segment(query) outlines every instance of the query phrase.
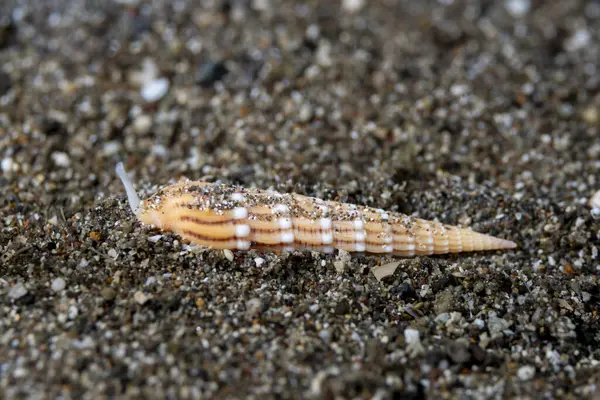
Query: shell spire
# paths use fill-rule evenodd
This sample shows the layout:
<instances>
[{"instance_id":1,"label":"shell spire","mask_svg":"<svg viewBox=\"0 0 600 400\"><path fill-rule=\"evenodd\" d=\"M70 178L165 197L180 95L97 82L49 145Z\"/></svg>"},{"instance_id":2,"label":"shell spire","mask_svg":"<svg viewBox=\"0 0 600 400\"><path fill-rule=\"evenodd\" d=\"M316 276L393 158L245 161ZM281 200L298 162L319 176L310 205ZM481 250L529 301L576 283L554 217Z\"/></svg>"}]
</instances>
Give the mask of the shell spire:
<instances>
[{"instance_id":1,"label":"shell spire","mask_svg":"<svg viewBox=\"0 0 600 400\"><path fill-rule=\"evenodd\" d=\"M496 250L502 250L513 249L518 246L515 242L476 232L468 228L447 227L443 228L447 231L447 238L444 240L434 240L434 254L447 253L479 251Z\"/></svg>"}]
</instances>

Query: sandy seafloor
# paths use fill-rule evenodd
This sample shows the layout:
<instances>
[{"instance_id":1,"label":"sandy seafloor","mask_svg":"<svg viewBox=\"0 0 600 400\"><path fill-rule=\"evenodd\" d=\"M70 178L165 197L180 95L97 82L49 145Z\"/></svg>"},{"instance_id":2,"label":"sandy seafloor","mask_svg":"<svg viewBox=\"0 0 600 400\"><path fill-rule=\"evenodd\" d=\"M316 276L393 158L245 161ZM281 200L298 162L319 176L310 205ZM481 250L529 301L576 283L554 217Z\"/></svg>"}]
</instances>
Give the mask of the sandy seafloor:
<instances>
[{"instance_id":1,"label":"sandy seafloor","mask_svg":"<svg viewBox=\"0 0 600 400\"><path fill-rule=\"evenodd\" d=\"M310 1L294 3L271 0L235 1L72 1L4 0L0 12L0 399L192 398L375 398L379 399L594 398L600 383L599 249L600 213L591 212L586 202L600 187L600 2L589 1ZM253 251L232 253L191 248L174 235L146 229L133 218L113 168L123 160L143 197L163 185L183 177L280 190L368 205L460 225L518 242L516 251L403 259L393 275L378 281L371 268L398 260L389 257L301 252L280 255Z\"/></svg>"}]
</instances>

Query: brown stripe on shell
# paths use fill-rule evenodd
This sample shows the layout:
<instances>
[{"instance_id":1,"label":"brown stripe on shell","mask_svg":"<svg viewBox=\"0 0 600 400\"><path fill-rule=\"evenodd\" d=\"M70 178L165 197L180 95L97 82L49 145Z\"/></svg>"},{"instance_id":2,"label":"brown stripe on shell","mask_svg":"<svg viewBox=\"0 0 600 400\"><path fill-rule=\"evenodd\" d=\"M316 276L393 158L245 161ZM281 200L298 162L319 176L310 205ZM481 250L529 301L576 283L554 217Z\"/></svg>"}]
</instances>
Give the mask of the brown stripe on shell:
<instances>
[{"instance_id":1,"label":"brown stripe on shell","mask_svg":"<svg viewBox=\"0 0 600 400\"><path fill-rule=\"evenodd\" d=\"M205 236L196 232L196 231L187 230L183 230L182 232L183 234L191 236L199 240L206 241L223 242L233 240L237 239L235 238L237 237L233 236L222 238L216 238L208 236Z\"/></svg>"},{"instance_id":2,"label":"brown stripe on shell","mask_svg":"<svg viewBox=\"0 0 600 400\"><path fill-rule=\"evenodd\" d=\"M514 243L464 229L372 208L321 200L296 194L277 194L272 192L199 182L183 182L163 189L149 199L143 202L139 216L142 221L179 233L190 241L219 248L244 249L250 246L264 248L318 248L322 249L341 248L349 251L381 253L400 255L444 254L463 251L505 249L516 247Z\"/></svg>"},{"instance_id":3,"label":"brown stripe on shell","mask_svg":"<svg viewBox=\"0 0 600 400\"><path fill-rule=\"evenodd\" d=\"M221 221L207 221L202 219L198 217L196 217L184 215L180 217L180 221L185 222L191 222L200 225L212 225L229 224L234 222L234 220L233 219L229 219Z\"/></svg>"}]
</instances>

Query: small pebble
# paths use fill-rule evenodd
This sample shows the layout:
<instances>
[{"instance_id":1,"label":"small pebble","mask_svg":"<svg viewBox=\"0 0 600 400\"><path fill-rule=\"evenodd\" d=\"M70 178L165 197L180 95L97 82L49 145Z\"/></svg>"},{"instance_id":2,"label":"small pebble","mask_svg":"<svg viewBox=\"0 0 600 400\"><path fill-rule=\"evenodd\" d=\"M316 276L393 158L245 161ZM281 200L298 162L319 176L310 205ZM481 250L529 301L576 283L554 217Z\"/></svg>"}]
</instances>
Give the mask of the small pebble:
<instances>
[{"instance_id":1,"label":"small pebble","mask_svg":"<svg viewBox=\"0 0 600 400\"><path fill-rule=\"evenodd\" d=\"M576 51L583 49L588 46L591 38L590 32L586 29L582 28L574 32L573 35L566 40L564 46L566 50L571 52Z\"/></svg>"},{"instance_id":2,"label":"small pebble","mask_svg":"<svg viewBox=\"0 0 600 400\"><path fill-rule=\"evenodd\" d=\"M338 250L338 254L336 258L336 261L334 261L334 267L338 273L342 273L344 271L346 264L347 264L351 261L351 257L350 253L344 250Z\"/></svg>"},{"instance_id":3,"label":"small pebble","mask_svg":"<svg viewBox=\"0 0 600 400\"><path fill-rule=\"evenodd\" d=\"M473 323L475 325L480 329L483 329L485 326L485 322L481 319L478 318L474 320Z\"/></svg>"},{"instance_id":4,"label":"small pebble","mask_svg":"<svg viewBox=\"0 0 600 400\"><path fill-rule=\"evenodd\" d=\"M11 89L12 85L11 79L9 75L1 71L0 72L0 96L2 96L6 93Z\"/></svg>"},{"instance_id":5,"label":"small pebble","mask_svg":"<svg viewBox=\"0 0 600 400\"><path fill-rule=\"evenodd\" d=\"M312 107L308 104L303 104L300 109L298 116L299 121L303 122L307 122L312 118L313 114Z\"/></svg>"},{"instance_id":6,"label":"small pebble","mask_svg":"<svg viewBox=\"0 0 600 400\"><path fill-rule=\"evenodd\" d=\"M146 303L148 299L148 296L144 294L144 293L140 291L136 291L134 295L134 301L140 305L142 305Z\"/></svg>"},{"instance_id":7,"label":"small pebble","mask_svg":"<svg viewBox=\"0 0 600 400\"><path fill-rule=\"evenodd\" d=\"M28 292L24 285L20 282L16 284L9 290L8 297L12 299L18 299L26 295Z\"/></svg>"},{"instance_id":8,"label":"small pebble","mask_svg":"<svg viewBox=\"0 0 600 400\"><path fill-rule=\"evenodd\" d=\"M74 320L79 314L79 310L76 306L72 305L73 306L69 306L68 310L67 315L70 320Z\"/></svg>"},{"instance_id":9,"label":"small pebble","mask_svg":"<svg viewBox=\"0 0 600 400\"><path fill-rule=\"evenodd\" d=\"M133 123L133 126L136 132L140 134L145 134L149 132L152 126L152 117L146 114L141 114L136 117Z\"/></svg>"},{"instance_id":10,"label":"small pebble","mask_svg":"<svg viewBox=\"0 0 600 400\"><path fill-rule=\"evenodd\" d=\"M16 170L17 165L12 158L8 157L7 157L3 159L2 160L0 164L3 173L7 175L11 173Z\"/></svg>"},{"instance_id":11,"label":"small pebble","mask_svg":"<svg viewBox=\"0 0 600 400\"><path fill-rule=\"evenodd\" d=\"M409 345L420 343L420 334L418 330L411 328L407 328L404 330L404 334L405 342Z\"/></svg>"},{"instance_id":12,"label":"small pebble","mask_svg":"<svg viewBox=\"0 0 600 400\"><path fill-rule=\"evenodd\" d=\"M589 206L593 209L600 209L600 190L593 194L589 201Z\"/></svg>"},{"instance_id":13,"label":"small pebble","mask_svg":"<svg viewBox=\"0 0 600 400\"><path fill-rule=\"evenodd\" d=\"M116 291L113 289L109 287L105 287L101 290L100 295L106 300L113 300L116 296Z\"/></svg>"},{"instance_id":14,"label":"small pebble","mask_svg":"<svg viewBox=\"0 0 600 400\"><path fill-rule=\"evenodd\" d=\"M57 166L62 167L67 167L70 165L70 161L69 157L66 153L62 152L53 152L51 156L53 161Z\"/></svg>"},{"instance_id":15,"label":"small pebble","mask_svg":"<svg viewBox=\"0 0 600 400\"><path fill-rule=\"evenodd\" d=\"M156 145L153 145L151 150L152 154L156 155L156 156L164 158L167 157L168 153L168 151L163 145L159 144L154 144Z\"/></svg>"},{"instance_id":16,"label":"small pebble","mask_svg":"<svg viewBox=\"0 0 600 400\"><path fill-rule=\"evenodd\" d=\"M380 281L386 277L391 276L393 275L400 263L399 261L396 261L372 268L372 272L375 277L378 281Z\"/></svg>"},{"instance_id":17,"label":"small pebble","mask_svg":"<svg viewBox=\"0 0 600 400\"><path fill-rule=\"evenodd\" d=\"M590 107L585 108L582 113L582 117L585 122L590 125L597 125L600 120L600 113L598 107L594 106L590 106Z\"/></svg>"},{"instance_id":18,"label":"small pebble","mask_svg":"<svg viewBox=\"0 0 600 400\"><path fill-rule=\"evenodd\" d=\"M318 336L324 341L328 342L331 338L331 331L327 329L322 329L324 330L319 331Z\"/></svg>"},{"instance_id":19,"label":"small pebble","mask_svg":"<svg viewBox=\"0 0 600 400\"><path fill-rule=\"evenodd\" d=\"M403 282L398 286L396 292L399 299L406 300L415 299L418 297L416 292L412 285L408 282Z\"/></svg>"},{"instance_id":20,"label":"small pebble","mask_svg":"<svg viewBox=\"0 0 600 400\"><path fill-rule=\"evenodd\" d=\"M252 298L246 302L246 314L251 317L259 314L262 309L263 305L262 299L258 298Z\"/></svg>"},{"instance_id":21,"label":"small pebble","mask_svg":"<svg viewBox=\"0 0 600 400\"><path fill-rule=\"evenodd\" d=\"M151 243L156 243L164 236L161 234L157 234L159 235L153 235L148 237L148 241L153 242Z\"/></svg>"},{"instance_id":22,"label":"small pebble","mask_svg":"<svg viewBox=\"0 0 600 400\"><path fill-rule=\"evenodd\" d=\"M450 318L450 314L448 313L441 313L435 318L435 322L438 324L445 324Z\"/></svg>"},{"instance_id":23,"label":"small pebble","mask_svg":"<svg viewBox=\"0 0 600 400\"><path fill-rule=\"evenodd\" d=\"M102 148L102 153L106 156L108 157L116 154L120 151L121 147L121 144L117 141L109 141L104 144Z\"/></svg>"},{"instance_id":24,"label":"small pebble","mask_svg":"<svg viewBox=\"0 0 600 400\"><path fill-rule=\"evenodd\" d=\"M454 363L459 364L466 363L471 359L471 355L468 348L468 341L461 339L451 342L448 347L447 353L450 357Z\"/></svg>"},{"instance_id":25,"label":"small pebble","mask_svg":"<svg viewBox=\"0 0 600 400\"><path fill-rule=\"evenodd\" d=\"M55 278L52 283L51 286L52 291L57 292L59 292L65 289L66 285L66 283L64 279L59 277L57 278Z\"/></svg>"},{"instance_id":26,"label":"small pebble","mask_svg":"<svg viewBox=\"0 0 600 400\"><path fill-rule=\"evenodd\" d=\"M113 248L114 249L109 249L107 253L108 256L114 259L116 259L118 258L118 254L116 250Z\"/></svg>"},{"instance_id":27,"label":"small pebble","mask_svg":"<svg viewBox=\"0 0 600 400\"><path fill-rule=\"evenodd\" d=\"M355 13L361 10L365 5L365 0L342 0L342 8L343 10L351 13Z\"/></svg>"},{"instance_id":28,"label":"small pebble","mask_svg":"<svg viewBox=\"0 0 600 400\"><path fill-rule=\"evenodd\" d=\"M520 367L517 372L517 374L518 378L522 381L527 381L532 379L535 375L535 367L529 365L525 365L525 366Z\"/></svg>"},{"instance_id":29,"label":"small pebble","mask_svg":"<svg viewBox=\"0 0 600 400\"><path fill-rule=\"evenodd\" d=\"M229 262L230 260L230 262L234 260L234 255L232 251L228 249L224 249L223 251L224 255Z\"/></svg>"},{"instance_id":30,"label":"small pebble","mask_svg":"<svg viewBox=\"0 0 600 400\"><path fill-rule=\"evenodd\" d=\"M315 57L318 64L323 67L328 67L332 65L333 61L331 55L331 44L327 41L321 41L316 53Z\"/></svg>"},{"instance_id":31,"label":"small pebble","mask_svg":"<svg viewBox=\"0 0 600 400\"><path fill-rule=\"evenodd\" d=\"M488 329L491 335L497 334L502 332L510 326L510 322L509 322L502 318L497 317L496 312L490 312L488 320Z\"/></svg>"},{"instance_id":32,"label":"small pebble","mask_svg":"<svg viewBox=\"0 0 600 400\"><path fill-rule=\"evenodd\" d=\"M210 62L210 61L201 65L198 69L196 76L196 83L203 87L209 87L215 83L223 79L227 75L228 71L223 63Z\"/></svg>"},{"instance_id":33,"label":"small pebble","mask_svg":"<svg viewBox=\"0 0 600 400\"><path fill-rule=\"evenodd\" d=\"M154 102L158 101L168 92L169 88L169 80L166 78L159 78L152 81L146 83L142 88L140 93L146 102Z\"/></svg>"},{"instance_id":34,"label":"small pebble","mask_svg":"<svg viewBox=\"0 0 600 400\"><path fill-rule=\"evenodd\" d=\"M529 12L531 5L531 0L505 0L504 4L506 9L512 17L516 18L520 18L525 16Z\"/></svg>"},{"instance_id":35,"label":"small pebble","mask_svg":"<svg viewBox=\"0 0 600 400\"><path fill-rule=\"evenodd\" d=\"M306 31L306 35L308 39L313 40L313 41L318 39L320 34L320 29L318 25L316 24L312 24L307 27Z\"/></svg>"}]
</instances>

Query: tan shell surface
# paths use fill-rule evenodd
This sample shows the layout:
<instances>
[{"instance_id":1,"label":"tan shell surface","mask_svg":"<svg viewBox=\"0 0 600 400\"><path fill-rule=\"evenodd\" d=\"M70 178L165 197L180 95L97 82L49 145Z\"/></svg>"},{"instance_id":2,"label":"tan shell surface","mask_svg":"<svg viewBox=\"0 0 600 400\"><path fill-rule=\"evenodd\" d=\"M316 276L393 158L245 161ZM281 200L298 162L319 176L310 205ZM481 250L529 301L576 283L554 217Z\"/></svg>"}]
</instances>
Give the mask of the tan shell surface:
<instances>
[{"instance_id":1,"label":"tan shell surface","mask_svg":"<svg viewBox=\"0 0 600 400\"><path fill-rule=\"evenodd\" d=\"M201 182L187 181L166 187L144 202L139 216L141 221L176 233L193 243L220 249L234 249L245 250L255 247L279 250L307 248L325 252L341 249L351 252L386 253L401 256L440 254L473 251L510 249L516 247L516 243L465 229L363 206L322 200L297 194L287 194Z\"/></svg>"}]
</instances>

